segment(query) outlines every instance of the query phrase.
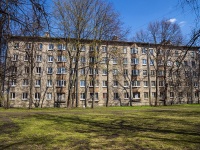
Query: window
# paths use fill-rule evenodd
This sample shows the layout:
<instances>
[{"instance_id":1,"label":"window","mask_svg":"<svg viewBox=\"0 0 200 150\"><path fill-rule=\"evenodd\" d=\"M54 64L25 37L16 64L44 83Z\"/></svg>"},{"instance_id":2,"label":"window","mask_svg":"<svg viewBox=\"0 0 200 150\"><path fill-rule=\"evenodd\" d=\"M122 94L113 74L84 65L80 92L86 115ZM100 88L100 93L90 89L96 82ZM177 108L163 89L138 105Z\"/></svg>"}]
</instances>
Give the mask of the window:
<instances>
[{"instance_id":1,"label":"window","mask_svg":"<svg viewBox=\"0 0 200 150\"><path fill-rule=\"evenodd\" d=\"M29 57L27 53L24 57L24 61L28 61L29 59Z\"/></svg>"},{"instance_id":2,"label":"window","mask_svg":"<svg viewBox=\"0 0 200 150\"><path fill-rule=\"evenodd\" d=\"M52 74L53 72L53 68L52 67L48 67L47 70L47 74Z\"/></svg>"},{"instance_id":3,"label":"window","mask_svg":"<svg viewBox=\"0 0 200 150\"><path fill-rule=\"evenodd\" d=\"M85 93L80 93L80 98L81 100L85 100Z\"/></svg>"},{"instance_id":4,"label":"window","mask_svg":"<svg viewBox=\"0 0 200 150\"><path fill-rule=\"evenodd\" d=\"M118 70L117 69L113 69L113 75L117 75L118 74Z\"/></svg>"},{"instance_id":5,"label":"window","mask_svg":"<svg viewBox=\"0 0 200 150\"><path fill-rule=\"evenodd\" d=\"M92 46L90 46L89 49L89 51L94 51L94 47Z\"/></svg>"},{"instance_id":6,"label":"window","mask_svg":"<svg viewBox=\"0 0 200 150\"><path fill-rule=\"evenodd\" d=\"M164 81L159 81L159 86L164 86Z\"/></svg>"},{"instance_id":7,"label":"window","mask_svg":"<svg viewBox=\"0 0 200 150\"><path fill-rule=\"evenodd\" d=\"M107 69L103 69L102 71L102 75L107 75Z\"/></svg>"},{"instance_id":8,"label":"window","mask_svg":"<svg viewBox=\"0 0 200 150\"><path fill-rule=\"evenodd\" d=\"M57 74L66 74L66 68L62 67L61 68L57 68Z\"/></svg>"},{"instance_id":9,"label":"window","mask_svg":"<svg viewBox=\"0 0 200 150\"><path fill-rule=\"evenodd\" d=\"M148 85L148 81L143 81L144 87L147 87Z\"/></svg>"},{"instance_id":10,"label":"window","mask_svg":"<svg viewBox=\"0 0 200 150\"><path fill-rule=\"evenodd\" d=\"M14 49L19 49L19 43L14 43Z\"/></svg>"},{"instance_id":11,"label":"window","mask_svg":"<svg viewBox=\"0 0 200 150\"><path fill-rule=\"evenodd\" d=\"M156 96L156 92L152 92L152 98L155 98Z\"/></svg>"},{"instance_id":12,"label":"window","mask_svg":"<svg viewBox=\"0 0 200 150\"><path fill-rule=\"evenodd\" d=\"M139 64L139 59L137 58L131 58L131 62L134 66L135 65Z\"/></svg>"},{"instance_id":13,"label":"window","mask_svg":"<svg viewBox=\"0 0 200 150\"><path fill-rule=\"evenodd\" d=\"M137 54L138 53L138 49L136 48L131 48L131 54Z\"/></svg>"},{"instance_id":14,"label":"window","mask_svg":"<svg viewBox=\"0 0 200 150\"><path fill-rule=\"evenodd\" d=\"M98 74L98 70L97 69L89 68L90 69L89 72L90 70L90 75L97 74Z\"/></svg>"},{"instance_id":15,"label":"window","mask_svg":"<svg viewBox=\"0 0 200 150\"><path fill-rule=\"evenodd\" d=\"M124 87L128 87L129 85L128 81L124 81Z\"/></svg>"},{"instance_id":16,"label":"window","mask_svg":"<svg viewBox=\"0 0 200 150\"><path fill-rule=\"evenodd\" d=\"M102 63L106 63L107 61L107 57L103 57L102 60L101 64Z\"/></svg>"},{"instance_id":17,"label":"window","mask_svg":"<svg viewBox=\"0 0 200 150\"><path fill-rule=\"evenodd\" d=\"M65 94L63 93L57 93L57 101L61 101L65 100Z\"/></svg>"},{"instance_id":18,"label":"window","mask_svg":"<svg viewBox=\"0 0 200 150\"><path fill-rule=\"evenodd\" d=\"M162 60L158 60L158 64L159 66L163 65L163 61Z\"/></svg>"},{"instance_id":19,"label":"window","mask_svg":"<svg viewBox=\"0 0 200 150\"><path fill-rule=\"evenodd\" d=\"M149 49L149 52L152 56L153 54L153 49Z\"/></svg>"},{"instance_id":20,"label":"window","mask_svg":"<svg viewBox=\"0 0 200 150\"><path fill-rule=\"evenodd\" d=\"M31 43L26 43L26 46L25 44L26 49L31 49L31 45L32 47Z\"/></svg>"},{"instance_id":21,"label":"window","mask_svg":"<svg viewBox=\"0 0 200 150\"><path fill-rule=\"evenodd\" d=\"M59 56L57 56L57 61L60 62L66 62L67 60L65 56L61 55Z\"/></svg>"},{"instance_id":22,"label":"window","mask_svg":"<svg viewBox=\"0 0 200 150\"><path fill-rule=\"evenodd\" d=\"M162 70L158 70L158 76L163 76L164 75L164 71Z\"/></svg>"},{"instance_id":23,"label":"window","mask_svg":"<svg viewBox=\"0 0 200 150\"><path fill-rule=\"evenodd\" d=\"M40 100L40 93L35 93L35 100Z\"/></svg>"},{"instance_id":24,"label":"window","mask_svg":"<svg viewBox=\"0 0 200 150\"><path fill-rule=\"evenodd\" d=\"M36 59L37 62L41 62L42 60L42 56L41 55L37 55L36 58Z\"/></svg>"},{"instance_id":25,"label":"window","mask_svg":"<svg viewBox=\"0 0 200 150\"><path fill-rule=\"evenodd\" d=\"M123 53L126 54L127 52L127 48L125 46L123 49Z\"/></svg>"},{"instance_id":26,"label":"window","mask_svg":"<svg viewBox=\"0 0 200 150\"><path fill-rule=\"evenodd\" d=\"M117 58L113 58L113 64L117 64L118 63Z\"/></svg>"},{"instance_id":27,"label":"window","mask_svg":"<svg viewBox=\"0 0 200 150\"><path fill-rule=\"evenodd\" d=\"M13 65L12 69L12 73L17 73L17 67L14 67Z\"/></svg>"},{"instance_id":28,"label":"window","mask_svg":"<svg viewBox=\"0 0 200 150\"><path fill-rule=\"evenodd\" d=\"M29 67L25 67L24 70L25 74L28 74L29 72Z\"/></svg>"},{"instance_id":29,"label":"window","mask_svg":"<svg viewBox=\"0 0 200 150\"><path fill-rule=\"evenodd\" d=\"M139 70L132 70L132 75L139 75Z\"/></svg>"},{"instance_id":30,"label":"window","mask_svg":"<svg viewBox=\"0 0 200 150\"><path fill-rule=\"evenodd\" d=\"M88 58L90 59L90 63L94 63L95 62L95 58L93 57Z\"/></svg>"},{"instance_id":31,"label":"window","mask_svg":"<svg viewBox=\"0 0 200 150\"><path fill-rule=\"evenodd\" d=\"M181 92L179 92L178 95L178 97L183 97L183 93Z\"/></svg>"},{"instance_id":32,"label":"window","mask_svg":"<svg viewBox=\"0 0 200 150\"><path fill-rule=\"evenodd\" d=\"M164 92L160 92L160 95L159 95L162 100L164 97Z\"/></svg>"},{"instance_id":33,"label":"window","mask_svg":"<svg viewBox=\"0 0 200 150\"><path fill-rule=\"evenodd\" d=\"M140 99L140 93L138 92L133 92L133 98L136 99Z\"/></svg>"},{"instance_id":34,"label":"window","mask_svg":"<svg viewBox=\"0 0 200 150\"><path fill-rule=\"evenodd\" d=\"M103 80L105 81L102 81L103 85L101 86L106 87L107 87L107 81Z\"/></svg>"},{"instance_id":35,"label":"window","mask_svg":"<svg viewBox=\"0 0 200 150\"><path fill-rule=\"evenodd\" d=\"M47 87L52 87L52 80L47 80Z\"/></svg>"},{"instance_id":36,"label":"window","mask_svg":"<svg viewBox=\"0 0 200 150\"><path fill-rule=\"evenodd\" d=\"M114 93L114 100L120 99L119 98L119 94L118 93Z\"/></svg>"},{"instance_id":37,"label":"window","mask_svg":"<svg viewBox=\"0 0 200 150\"><path fill-rule=\"evenodd\" d=\"M98 100L98 93L90 93L90 97L91 99L94 98L94 100Z\"/></svg>"},{"instance_id":38,"label":"window","mask_svg":"<svg viewBox=\"0 0 200 150\"><path fill-rule=\"evenodd\" d=\"M192 68L193 67L195 67L196 66L195 61L191 61Z\"/></svg>"},{"instance_id":39,"label":"window","mask_svg":"<svg viewBox=\"0 0 200 150\"><path fill-rule=\"evenodd\" d=\"M81 45L81 47L80 51L82 51L82 52L86 50L86 49L85 45Z\"/></svg>"},{"instance_id":40,"label":"window","mask_svg":"<svg viewBox=\"0 0 200 150\"><path fill-rule=\"evenodd\" d=\"M53 57L54 56L50 55L48 57L48 62L53 62Z\"/></svg>"},{"instance_id":41,"label":"window","mask_svg":"<svg viewBox=\"0 0 200 150\"><path fill-rule=\"evenodd\" d=\"M155 81L151 81L151 86L154 87L156 86L156 82Z\"/></svg>"},{"instance_id":42,"label":"window","mask_svg":"<svg viewBox=\"0 0 200 150\"><path fill-rule=\"evenodd\" d=\"M18 55L17 54L13 54L13 57L12 61L17 61L18 59Z\"/></svg>"},{"instance_id":43,"label":"window","mask_svg":"<svg viewBox=\"0 0 200 150\"><path fill-rule=\"evenodd\" d=\"M124 69L123 72L124 76L127 76L128 74L128 69Z\"/></svg>"},{"instance_id":44,"label":"window","mask_svg":"<svg viewBox=\"0 0 200 150\"><path fill-rule=\"evenodd\" d=\"M147 70L143 70L143 76L147 76Z\"/></svg>"},{"instance_id":45,"label":"window","mask_svg":"<svg viewBox=\"0 0 200 150\"><path fill-rule=\"evenodd\" d=\"M150 65L153 66L154 64L154 60L150 59Z\"/></svg>"},{"instance_id":46,"label":"window","mask_svg":"<svg viewBox=\"0 0 200 150\"><path fill-rule=\"evenodd\" d=\"M82 56L80 60L81 63L85 63L86 61L85 57Z\"/></svg>"},{"instance_id":47,"label":"window","mask_svg":"<svg viewBox=\"0 0 200 150\"><path fill-rule=\"evenodd\" d=\"M43 46L42 42L41 44L40 42L38 45L38 50L42 50Z\"/></svg>"},{"instance_id":48,"label":"window","mask_svg":"<svg viewBox=\"0 0 200 150\"><path fill-rule=\"evenodd\" d=\"M128 64L128 59L127 58L123 58L123 64Z\"/></svg>"},{"instance_id":49,"label":"window","mask_svg":"<svg viewBox=\"0 0 200 150\"><path fill-rule=\"evenodd\" d=\"M170 98L173 98L174 96L174 92L170 92Z\"/></svg>"},{"instance_id":50,"label":"window","mask_svg":"<svg viewBox=\"0 0 200 150\"><path fill-rule=\"evenodd\" d=\"M102 52L107 52L107 47L106 46L102 46Z\"/></svg>"},{"instance_id":51,"label":"window","mask_svg":"<svg viewBox=\"0 0 200 150\"><path fill-rule=\"evenodd\" d=\"M85 74L85 68L81 68L83 69L80 69L80 74L83 75Z\"/></svg>"},{"instance_id":52,"label":"window","mask_svg":"<svg viewBox=\"0 0 200 150\"><path fill-rule=\"evenodd\" d=\"M80 87L85 87L85 80L80 80Z\"/></svg>"},{"instance_id":53,"label":"window","mask_svg":"<svg viewBox=\"0 0 200 150\"><path fill-rule=\"evenodd\" d=\"M196 77L198 76L198 73L195 71L193 71L193 76Z\"/></svg>"},{"instance_id":54,"label":"window","mask_svg":"<svg viewBox=\"0 0 200 150\"><path fill-rule=\"evenodd\" d=\"M11 82L11 86L16 86L16 79L12 79Z\"/></svg>"},{"instance_id":55,"label":"window","mask_svg":"<svg viewBox=\"0 0 200 150\"><path fill-rule=\"evenodd\" d=\"M52 93L47 93L47 94L46 97L47 95L47 100L52 100Z\"/></svg>"},{"instance_id":56,"label":"window","mask_svg":"<svg viewBox=\"0 0 200 150\"><path fill-rule=\"evenodd\" d=\"M71 68L71 74L74 74L75 72L75 68Z\"/></svg>"},{"instance_id":57,"label":"window","mask_svg":"<svg viewBox=\"0 0 200 150\"><path fill-rule=\"evenodd\" d=\"M15 98L15 92L11 92L10 95L11 100L14 100Z\"/></svg>"},{"instance_id":58,"label":"window","mask_svg":"<svg viewBox=\"0 0 200 150\"><path fill-rule=\"evenodd\" d=\"M151 76L154 76L155 74L155 70L151 70L150 72Z\"/></svg>"},{"instance_id":59,"label":"window","mask_svg":"<svg viewBox=\"0 0 200 150\"><path fill-rule=\"evenodd\" d=\"M27 86L29 84L29 80L27 79L23 79L22 85L25 86Z\"/></svg>"},{"instance_id":60,"label":"window","mask_svg":"<svg viewBox=\"0 0 200 150\"><path fill-rule=\"evenodd\" d=\"M36 80L35 86L38 87L42 86L41 85L41 80Z\"/></svg>"},{"instance_id":61,"label":"window","mask_svg":"<svg viewBox=\"0 0 200 150\"><path fill-rule=\"evenodd\" d=\"M118 81L116 80L113 81L113 86L116 87L118 86Z\"/></svg>"},{"instance_id":62,"label":"window","mask_svg":"<svg viewBox=\"0 0 200 150\"><path fill-rule=\"evenodd\" d=\"M142 48L142 54L146 54L147 50L144 48Z\"/></svg>"},{"instance_id":63,"label":"window","mask_svg":"<svg viewBox=\"0 0 200 150\"><path fill-rule=\"evenodd\" d=\"M28 98L28 93L26 92L27 93L22 93L22 100L27 100Z\"/></svg>"},{"instance_id":64,"label":"window","mask_svg":"<svg viewBox=\"0 0 200 150\"><path fill-rule=\"evenodd\" d=\"M103 99L107 99L107 93L103 93Z\"/></svg>"},{"instance_id":65,"label":"window","mask_svg":"<svg viewBox=\"0 0 200 150\"><path fill-rule=\"evenodd\" d=\"M64 80L57 80L57 85L58 87L62 87L66 86L66 81Z\"/></svg>"},{"instance_id":66,"label":"window","mask_svg":"<svg viewBox=\"0 0 200 150\"><path fill-rule=\"evenodd\" d=\"M148 98L148 92L144 92L144 98Z\"/></svg>"},{"instance_id":67,"label":"window","mask_svg":"<svg viewBox=\"0 0 200 150\"><path fill-rule=\"evenodd\" d=\"M49 44L48 50L53 50L54 48L54 44Z\"/></svg>"},{"instance_id":68,"label":"window","mask_svg":"<svg viewBox=\"0 0 200 150\"><path fill-rule=\"evenodd\" d=\"M175 51L175 57L178 57L179 54L178 51Z\"/></svg>"},{"instance_id":69,"label":"window","mask_svg":"<svg viewBox=\"0 0 200 150\"><path fill-rule=\"evenodd\" d=\"M128 99L129 97L129 93L127 92L125 93L124 94L124 99Z\"/></svg>"},{"instance_id":70,"label":"window","mask_svg":"<svg viewBox=\"0 0 200 150\"><path fill-rule=\"evenodd\" d=\"M188 64L188 62L186 61L184 61L184 65L187 66Z\"/></svg>"},{"instance_id":71,"label":"window","mask_svg":"<svg viewBox=\"0 0 200 150\"><path fill-rule=\"evenodd\" d=\"M194 87L198 87L198 82L195 82L193 83Z\"/></svg>"},{"instance_id":72,"label":"window","mask_svg":"<svg viewBox=\"0 0 200 150\"><path fill-rule=\"evenodd\" d=\"M192 58L194 58L195 54L196 53L192 52L190 53Z\"/></svg>"},{"instance_id":73,"label":"window","mask_svg":"<svg viewBox=\"0 0 200 150\"><path fill-rule=\"evenodd\" d=\"M147 65L147 60L146 59L142 59L142 65Z\"/></svg>"},{"instance_id":74,"label":"window","mask_svg":"<svg viewBox=\"0 0 200 150\"><path fill-rule=\"evenodd\" d=\"M195 98L199 97L199 93L197 92L195 92Z\"/></svg>"},{"instance_id":75,"label":"window","mask_svg":"<svg viewBox=\"0 0 200 150\"><path fill-rule=\"evenodd\" d=\"M57 46L58 50L66 50L66 46L63 44L58 44Z\"/></svg>"},{"instance_id":76,"label":"window","mask_svg":"<svg viewBox=\"0 0 200 150\"><path fill-rule=\"evenodd\" d=\"M41 67L36 67L36 73L39 74L41 73Z\"/></svg>"},{"instance_id":77,"label":"window","mask_svg":"<svg viewBox=\"0 0 200 150\"><path fill-rule=\"evenodd\" d=\"M132 81L132 86L135 87L140 87L140 81Z\"/></svg>"}]
</instances>

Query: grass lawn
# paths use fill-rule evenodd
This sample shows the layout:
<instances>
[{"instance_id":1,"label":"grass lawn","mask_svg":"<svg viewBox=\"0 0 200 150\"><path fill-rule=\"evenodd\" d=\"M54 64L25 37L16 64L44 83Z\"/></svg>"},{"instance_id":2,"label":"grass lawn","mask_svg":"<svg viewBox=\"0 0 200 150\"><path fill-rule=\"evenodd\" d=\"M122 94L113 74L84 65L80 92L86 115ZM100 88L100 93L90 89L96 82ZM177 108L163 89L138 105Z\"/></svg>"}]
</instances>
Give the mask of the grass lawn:
<instances>
[{"instance_id":1,"label":"grass lawn","mask_svg":"<svg viewBox=\"0 0 200 150\"><path fill-rule=\"evenodd\" d=\"M156 150L164 149L171 150L171 149L178 150L196 150L200 149L200 105L179 105L181 106L144 107L108 107L110 108L101 107L93 109L84 109L80 108L74 109L59 108L31 109L33 110L21 109L12 109L6 110L0 107L0 149L31 149L35 150L54 149L75 149L79 150L92 149L106 149L123 150L128 149L145 150L149 149Z\"/></svg>"}]
</instances>

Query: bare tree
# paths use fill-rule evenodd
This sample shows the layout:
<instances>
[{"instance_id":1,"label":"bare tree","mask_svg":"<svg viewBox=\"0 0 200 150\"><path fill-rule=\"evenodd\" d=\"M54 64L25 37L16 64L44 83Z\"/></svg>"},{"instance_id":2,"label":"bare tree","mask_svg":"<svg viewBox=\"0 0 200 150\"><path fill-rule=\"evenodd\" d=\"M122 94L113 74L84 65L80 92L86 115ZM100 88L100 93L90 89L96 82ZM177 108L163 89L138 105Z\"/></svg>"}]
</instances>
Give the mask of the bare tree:
<instances>
[{"instance_id":1,"label":"bare tree","mask_svg":"<svg viewBox=\"0 0 200 150\"><path fill-rule=\"evenodd\" d=\"M109 40L114 35L121 36L123 32L122 31L122 25L117 14L112 7L112 5L101 0L60 0L58 1L54 1L55 6L54 9L55 18L57 19L57 27L61 34L66 40L66 46L69 44L74 44L76 51L72 53L72 49L69 47L67 47L68 55L67 57L72 61L74 56L76 61L74 65L75 74L69 76L68 81L70 82L72 81L68 88L68 92L67 107L71 107L70 105L71 101L72 85L74 86L75 91L75 95L76 107L78 106L79 96L78 97L79 91L79 87L78 89L79 83L79 63L81 51L81 46L82 42L81 41L85 39L90 39L91 41L90 45L94 46L94 50L93 54L99 54L98 53L98 47L101 43L102 40ZM94 64L90 66L94 69L98 69L97 63L92 63ZM72 62L70 62L70 68L73 68ZM93 57L98 59L98 55ZM71 39L74 38L74 40ZM95 78L95 76L92 77ZM93 108L93 102L92 105Z\"/></svg>"},{"instance_id":2,"label":"bare tree","mask_svg":"<svg viewBox=\"0 0 200 150\"><path fill-rule=\"evenodd\" d=\"M43 20L47 19L47 15L45 11L44 0L40 1L24 0L26 1L7 0L4 0L0 1L0 62L5 66L0 68L1 75L0 86L1 90L0 95L2 98L3 96L2 90L4 93L5 89L4 90L5 81L4 83L6 76L7 66L6 62L9 62L5 59L9 58L7 56L8 41L11 36L15 35L32 35L39 34L39 30L41 31L42 28L44 28L42 19Z\"/></svg>"},{"instance_id":3,"label":"bare tree","mask_svg":"<svg viewBox=\"0 0 200 150\"><path fill-rule=\"evenodd\" d=\"M147 52L147 56L150 54L150 59L155 60L154 66L156 77L156 94L155 101L154 105L157 106L158 101L159 83L161 79L164 83L163 96L163 104L166 105L167 95L168 86L167 79L167 73L171 65L168 65L168 63L172 63L172 59L170 53L172 53L173 49L172 50L171 45L180 45L182 42L182 36L180 28L178 24L176 23L172 23L168 20L167 19L163 19L163 20L149 23L148 30L147 28L146 34L142 31L137 32L135 37L134 39L138 42L144 42L153 43L151 44L154 49L151 53L148 53ZM163 72L163 73L162 77L159 77L159 72ZM151 88L151 85L148 86ZM150 72L147 73L150 74Z\"/></svg>"}]
</instances>

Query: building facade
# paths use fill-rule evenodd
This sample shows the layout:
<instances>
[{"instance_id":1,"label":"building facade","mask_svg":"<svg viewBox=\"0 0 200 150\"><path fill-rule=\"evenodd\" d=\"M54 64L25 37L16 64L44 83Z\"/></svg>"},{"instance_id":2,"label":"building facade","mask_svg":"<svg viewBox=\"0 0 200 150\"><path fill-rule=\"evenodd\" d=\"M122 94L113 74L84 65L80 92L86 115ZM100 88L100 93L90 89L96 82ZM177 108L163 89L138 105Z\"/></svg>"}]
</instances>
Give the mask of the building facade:
<instances>
[{"instance_id":1,"label":"building facade","mask_svg":"<svg viewBox=\"0 0 200 150\"><path fill-rule=\"evenodd\" d=\"M199 102L199 55L197 46L192 48L180 46L174 46L169 43L163 43L159 45L145 43L141 43L118 41L105 41L83 40L78 41L74 39L65 39L45 37L12 37L9 42L8 46L6 66L7 68L4 91L5 97L4 106L7 102L11 107L28 107L30 104L34 107L65 107L69 106L88 107L93 104L97 106L105 106L108 99L108 105L116 106L123 105L156 105L186 103L195 103Z\"/></svg>"}]
</instances>

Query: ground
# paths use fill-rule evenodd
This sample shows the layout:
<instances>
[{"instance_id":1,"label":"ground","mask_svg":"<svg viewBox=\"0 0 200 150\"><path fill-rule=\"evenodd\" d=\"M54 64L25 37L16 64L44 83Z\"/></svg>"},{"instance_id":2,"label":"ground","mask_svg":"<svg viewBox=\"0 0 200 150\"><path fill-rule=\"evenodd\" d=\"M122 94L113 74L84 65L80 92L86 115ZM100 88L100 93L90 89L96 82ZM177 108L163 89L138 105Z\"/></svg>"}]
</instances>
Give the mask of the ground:
<instances>
[{"instance_id":1,"label":"ground","mask_svg":"<svg viewBox=\"0 0 200 150\"><path fill-rule=\"evenodd\" d=\"M7 109L0 108L0 149L32 149L36 150L51 149L70 149L74 150L101 149L124 150L129 149L146 150L150 149L154 150L158 149L175 150L189 150L193 149L196 150L200 149L200 105L180 105L178 106L173 106L149 107L145 106L129 107L111 107L107 108L101 107L93 109L82 109L80 108L76 109L56 108L34 109L30 110L26 109Z\"/></svg>"}]
</instances>

